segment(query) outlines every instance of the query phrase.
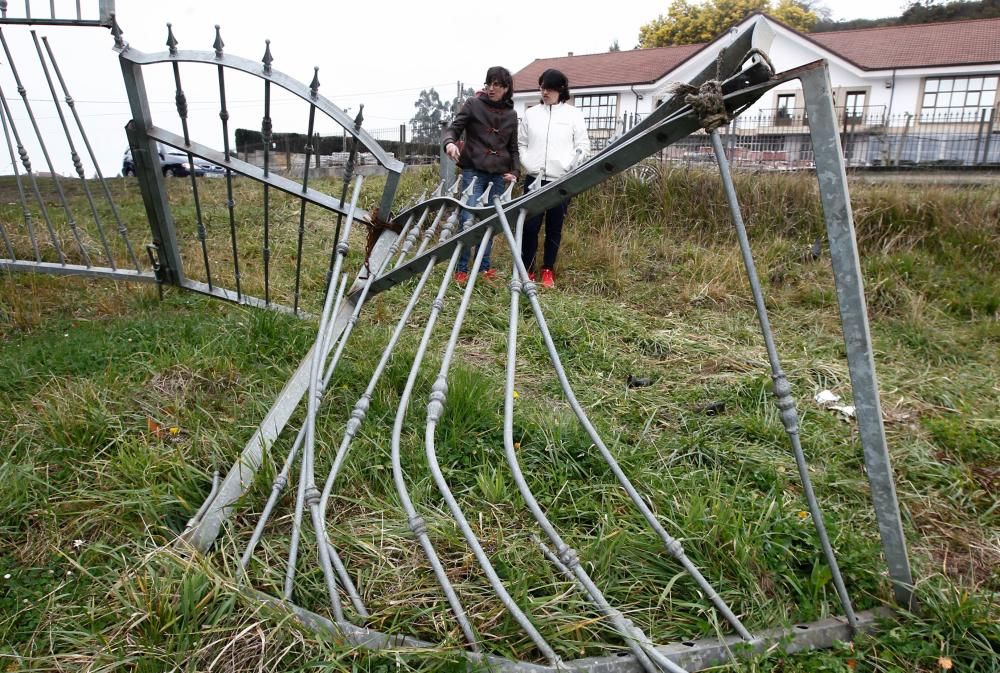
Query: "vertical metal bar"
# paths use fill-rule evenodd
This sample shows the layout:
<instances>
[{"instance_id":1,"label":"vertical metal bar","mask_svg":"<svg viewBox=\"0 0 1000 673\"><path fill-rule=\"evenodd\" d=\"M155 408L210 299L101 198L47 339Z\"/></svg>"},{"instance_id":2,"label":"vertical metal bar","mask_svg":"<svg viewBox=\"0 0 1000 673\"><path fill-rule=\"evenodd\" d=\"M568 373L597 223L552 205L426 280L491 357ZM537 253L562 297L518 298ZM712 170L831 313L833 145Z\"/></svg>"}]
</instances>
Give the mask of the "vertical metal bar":
<instances>
[{"instance_id":1,"label":"vertical metal bar","mask_svg":"<svg viewBox=\"0 0 1000 673\"><path fill-rule=\"evenodd\" d=\"M298 231L296 261L296 267L293 310L297 314L299 310L302 263L302 256L305 228L306 199L300 199L300 207ZM303 173L302 192L306 192L308 187L309 171L309 156L311 152L311 145L307 144ZM308 123L308 132L307 137L311 138L314 125L316 108L314 104L310 103ZM339 239L334 239L334 259L336 256L336 249ZM318 81L315 74L313 82L318 86ZM328 277L334 278L332 268ZM327 290L333 284L326 284Z\"/></svg>"},{"instance_id":2,"label":"vertical metal bar","mask_svg":"<svg viewBox=\"0 0 1000 673\"><path fill-rule=\"evenodd\" d=\"M219 115L222 125L224 156L226 165L227 205L229 218L235 281L238 302L242 302L241 279L235 219L235 205L232 182L232 175L228 127L229 114L227 108L225 86L225 68L221 63L218 67L218 76L220 96L220 111ZM220 27L216 25L216 39L214 45L217 57L221 59L223 44L220 34ZM193 164L191 168L193 177L194 171Z\"/></svg>"},{"instance_id":3,"label":"vertical metal bar","mask_svg":"<svg viewBox=\"0 0 1000 673\"><path fill-rule=\"evenodd\" d=\"M795 400L791 392L791 387L781 366L755 264L722 142L716 128L710 134L714 150L737 235L760 326L772 371L773 391L783 424L792 446L804 492L818 537L846 616L852 627L856 627L857 621L834 553L828 537L819 504L814 493L805 456L801 445Z\"/></svg>"},{"instance_id":4,"label":"vertical metal bar","mask_svg":"<svg viewBox=\"0 0 1000 673\"><path fill-rule=\"evenodd\" d=\"M82 0L76 0L76 17L77 21L82 20L81 1Z\"/></svg>"},{"instance_id":5,"label":"vertical metal bar","mask_svg":"<svg viewBox=\"0 0 1000 673\"><path fill-rule=\"evenodd\" d=\"M110 26L113 22L113 18L115 11L115 0L99 0L99 18L101 25Z\"/></svg>"},{"instance_id":6,"label":"vertical metal bar","mask_svg":"<svg viewBox=\"0 0 1000 673\"><path fill-rule=\"evenodd\" d=\"M264 222L262 254L264 267L265 305L270 306L270 265L269 202L269 185L266 181L263 186L263 208ZM269 175L270 149L272 134L272 122L270 116L270 80L264 80L264 115L262 121L262 138L264 146L263 173L266 179ZM268 42L268 54L269 52L269 39Z\"/></svg>"},{"instance_id":7,"label":"vertical metal bar","mask_svg":"<svg viewBox=\"0 0 1000 673\"><path fill-rule=\"evenodd\" d=\"M982 162L986 164L989 159L989 156L995 120L995 110L991 109L989 112L989 116L985 143L982 156Z\"/></svg>"},{"instance_id":8,"label":"vertical metal bar","mask_svg":"<svg viewBox=\"0 0 1000 673\"><path fill-rule=\"evenodd\" d=\"M14 77L18 92L22 99L41 149L44 158L52 176L53 182L66 215L67 221L81 254L83 260L87 268L91 266L90 258L80 237L77 226L57 173L48 153L47 148L30 104L26 89L23 85L9 49L4 33L0 28L0 42L7 57L9 66Z\"/></svg>"},{"instance_id":9,"label":"vertical metal bar","mask_svg":"<svg viewBox=\"0 0 1000 673\"><path fill-rule=\"evenodd\" d=\"M141 271L141 267L128 236L128 231L121 218L120 213L101 170L79 114L75 106L75 102L71 96L53 52L46 36L42 36L42 41L45 45L46 51L62 90L67 104L73 114L77 128L87 150L116 222L117 230L125 245L129 258L137 271Z\"/></svg>"},{"instance_id":10,"label":"vertical metal bar","mask_svg":"<svg viewBox=\"0 0 1000 673\"><path fill-rule=\"evenodd\" d=\"M970 163L975 165L978 161L980 153L980 147L982 143L984 128L986 124L986 118L988 110L984 108L981 111L980 119L973 154Z\"/></svg>"},{"instance_id":11,"label":"vertical metal bar","mask_svg":"<svg viewBox=\"0 0 1000 673\"><path fill-rule=\"evenodd\" d=\"M104 251L109 264L112 269L117 269L114 258L111 252L105 232L98 213L86 178L81 160L77 151L68 125L59 102L58 96L46 62L35 30L31 30L30 33L50 92L71 153L71 159L82 186L93 216Z\"/></svg>"},{"instance_id":12,"label":"vertical metal bar","mask_svg":"<svg viewBox=\"0 0 1000 673\"><path fill-rule=\"evenodd\" d=\"M0 99L6 118L10 123L10 129L14 135L20 160L31 185L33 192L38 203L49 234L60 263L66 265L66 260L57 236L52 224L45 202L40 193L28 154L21 140L6 97L0 86ZM26 204L24 204L26 221L31 231L30 214ZM37 244L35 244L36 258L38 254ZM41 261L40 256L37 261Z\"/></svg>"},{"instance_id":13,"label":"vertical metal bar","mask_svg":"<svg viewBox=\"0 0 1000 673\"><path fill-rule=\"evenodd\" d=\"M803 73L801 81L809 118L821 199L828 236L854 399L867 473L884 552L896 599L903 606L913 607L913 583L883 423L860 265L845 171L836 130L828 68L824 67Z\"/></svg>"},{"instance_id":14,"label":"vertical metal bar","mask_svg":"<svg viewBox=\"0 0 1000 673\"><path fill-rule=\"evenodd\" d=\"M50 0L50 16L51 20L56 18L55 5L55 0Z\"/></svg>"},{"instance_id":15,"label":"vertical metal bar","mask_svg":"<svg viewBox=\"0 0 1000 673\"><path fill-rule=\"evenodd\" d=\"M153 239L158 248L163 280L172 284L179 285L184 281L183 264L178 245L168 197L160 165L157 142L146 134L146 130L153 126L141 66L119 56L125 86L129 101L132 119L126 126L136 170L137 177Z\"/></svg>"},{"instance_id":16,"label":"vertical metal bar","mask_svg":"<svg viewBox=\"0 0 1000 673\"><path fill-rule=\"evenodd\" d=\"M20 174L14 152L14 146L11 141L10 133L7 124L6 103L4 99L3 111L0 111L0 121L2 121L3 128L12 166L14 171L16 184L18 189L19 199L36 262L42 262L36 235L32 221L32 214L28 206ZM14 258L13 250L10 257Z\"/></svg>"},{"instance_id":17,"label":"vertical metal bar","mask_svg":"<svg viewBox=\"0 0 1000 673\"><path fill-rule=\"evenodd\" d=\"M213 285L207 247L207 234L203 220L193 154L188 150L187 155L196 216L197 233L202 249L204 266L209 290L213 290ZM188 110L186 96L182 88L178 64L175 60L171 63L175 86L175 104L181 122L185 146L190 146L190 139L188 121ZM177 42L172 31L172 24L167 23L168 31L167 45L172 56L177 54Z\"/></svg>"}]
</instances>

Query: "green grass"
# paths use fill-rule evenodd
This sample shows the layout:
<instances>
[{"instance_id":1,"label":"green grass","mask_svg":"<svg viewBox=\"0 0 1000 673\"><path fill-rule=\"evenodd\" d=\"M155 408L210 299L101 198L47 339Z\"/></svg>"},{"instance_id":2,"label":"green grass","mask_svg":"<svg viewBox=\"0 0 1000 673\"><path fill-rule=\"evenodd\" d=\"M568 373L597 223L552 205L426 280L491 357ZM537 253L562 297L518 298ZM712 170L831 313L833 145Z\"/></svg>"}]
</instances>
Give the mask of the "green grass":
<instances>
[{"instance_id":1,"label":"green grass","mask_svg":"<svg viewBox=\"0 0 1000 673\"><path fill-rule=\"evenodd\" d=\"M169 546L208 493L213 471L230 466L310 344L316 323L167 289L162 303L152 286L7 273L0 281L0 572L0 625L0 666L7 670L453 670L462 638L402 513L389 465L389 433L437 278L433 280L379 386L331 500L328 530L372 612L368 627L442 643L433 653L373 653L352 649L307 631L283 611L259 605L238 592L237 563L293 437L283 434L209 556L186 559ZM717 175L667 170L652 185L619 178L574 200L567 223L555 291L543 293L543 307L573 387L610 448L665 526L752 631L841 613L828 568L819 554L788 442L771 396L767 358ZM855 185L852 194L886 427L921 609L885 623L877 633L820 653L764 655L726 671L940 671L946 656L958 671L1000 671L1000 392L999 192L994 189ZM815 261L804 254L823 228L814 181L805 176L737 175L737 184L783 365L798 401L802 439L831 538L857 610L892 604L855 426L812 403L814 392L826 388L851 399L828 256ZM515 428L524 473L539 502L611 601L658 641L712 637L728 630L628 501L563 399L533 316L522 306ZM477 289L452 367L448 403L436 435L438 462L508 590L564 658L615 653L621 642L531 542L536 529L509 474L501 443L508 292L487 286ZM423 435L426 399L459 301L452 289L411 404L401 450L409 487L446 569L489 652L536 661L539 655L493 596L427 472ZM318 426L317 473L325 475L349 414L407 298L411 282L371 300L332 384ZM282 594L294 479L249 568L252 586L274 596ZM272 195L272 297L290 305L299 214L293 201ZM260 189L237 183L237 219L244 289L263 297ZM306 219L302 306L318 312L335 219L309 209ZM201 181L214 281L232 289L229 225L222 181ZM169 181L181 247L190 275L205 281L187 181ZM327 615L327 598L307 525L294 600ZM118 180L112 188L139 251L148 238L134 181ZM10 182L0 213L21 255L31 251ZM433 174L404 175L404 199L433 183ZM360 264L364 231L352 234L351 268ZM364 189L364 206L377 204L380 188L374 181ZM629 374L652 379L649 387L626 389ZM498 243L494 266L509 268L506 246ZM338 184L318 185L339 196Z\"/></svg>"}]
</instances>

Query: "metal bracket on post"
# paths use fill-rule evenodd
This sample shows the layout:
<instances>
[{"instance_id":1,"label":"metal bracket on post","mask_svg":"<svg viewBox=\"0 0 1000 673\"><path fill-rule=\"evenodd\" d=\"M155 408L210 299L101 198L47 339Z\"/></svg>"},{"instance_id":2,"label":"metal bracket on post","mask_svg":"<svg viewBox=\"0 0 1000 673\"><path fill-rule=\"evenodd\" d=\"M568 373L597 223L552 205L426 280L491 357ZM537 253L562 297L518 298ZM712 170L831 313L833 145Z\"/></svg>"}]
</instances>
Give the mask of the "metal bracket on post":
<instances>
[{"instance_id":1,"label":"metal bracket on post","mask_svg":"<svg viewBox=\"0 0 1000 673\"><path fill-rule=\"evenodd\" d=\"M897 602L910 609L914 608L913 582L885 434L872 350L872 344L844 160L838 132L828 66L824 63L824 67L806 71L800 76L808 116L820 194L827 230L835 282L860 435L871 493L884 553Z\"/></svg>"},{"instance_id":2,"label":"metal bracket on post","mask_svg":"<svg viewBox=\"0 0 1000 673\"><path fill-rule=\"evenodd\" d=\"M146 246L147 253L153 273L156 279L159 298L162 302L163 298L163 289L164 277L163 268L159 260L159 246L155 243L151 243Z\"/></svg>"}]
</instances>

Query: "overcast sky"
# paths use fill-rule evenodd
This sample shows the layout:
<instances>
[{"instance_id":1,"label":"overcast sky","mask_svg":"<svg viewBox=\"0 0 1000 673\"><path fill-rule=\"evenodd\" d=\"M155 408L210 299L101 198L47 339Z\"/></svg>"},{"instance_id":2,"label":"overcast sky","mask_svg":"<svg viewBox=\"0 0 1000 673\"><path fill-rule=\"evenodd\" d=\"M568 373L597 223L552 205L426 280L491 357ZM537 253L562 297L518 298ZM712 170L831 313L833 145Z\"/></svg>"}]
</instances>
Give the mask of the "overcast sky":
<instances>
[{"instance_id":1,"label":"overcast sky","mask_svg":"<svg viewBox=\"0 0 1000 673\"><path fill-rule=\"evenodd\" d=\"M639 27L667 10L668 0L627 0L617 3L559 3L534 0L510 0L504 3L432 3L368 1L336 3L313 0L214 0L188 1L116 0L116 12L126 40L134 49L147 53L165 51L166 23L171 22L181 49L212 50L215 23L220 25L226 53L259 60L270 38L275 68L308 84L315 66L319 67L320 92L353 115L364 102L366 130L394 129L410 120L419 90L432 87L450 99L459 80L470 86L481 84L486 68L500 63L515 72L536 58L602 52L617 40L622 50L636 46ZM127 144L123 129L130 116L113 41L106 29L36 26L39 37L47 35L105 174L114 176L121 170L121 155ZM49 145L56 170L67 175L72 169L66 143L27 27L6 25L3 30L35 114ZM189 66L181 71L191 111L192 131L200 142L222 149L218 84L212 68ZM263 88L251 78L233 77L227 84L231 131L238 127L260 129ZM46 171L44 158L32 146L33 132L5 57L0 53L0 85L12 111L17 129L31 152L33 170ZM177 124L169 67L146 75L155 123L173 131ZM875 18L899 15L907 3L900 0L828 0L834 19ZM303 107L275 100L275 131L304 132L307 124ZM32 0L33 16L47 15L49 1ZM0 149L0 174L12 173L8 152ZM56 0L57 12L75 12L75 0ZM23 2L10 2L9 16L23 15ZM340 131L329 122L321 122L316 131L325 134ZM86 13L96 14L97 0L81 0ZM94 174L88 158L84 158L88 176ZM83 143L74 137L79 152L84 155Z\"/></svg>"}]
</instances>

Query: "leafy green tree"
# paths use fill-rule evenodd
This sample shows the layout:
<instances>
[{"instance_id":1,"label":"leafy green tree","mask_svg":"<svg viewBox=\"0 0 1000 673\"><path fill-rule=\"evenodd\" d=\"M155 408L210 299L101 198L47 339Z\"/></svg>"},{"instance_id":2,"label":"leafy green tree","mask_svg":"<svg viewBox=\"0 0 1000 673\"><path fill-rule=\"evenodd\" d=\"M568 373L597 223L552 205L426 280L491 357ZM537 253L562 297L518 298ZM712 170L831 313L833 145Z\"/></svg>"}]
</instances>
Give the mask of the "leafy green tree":
<instances>
[{"instance_id":1,"label":"leafy green tree","mask_svg":"<svg viewBox=\"0 0 1000 673\"><path fill-rule=\"evenodd\" d=\"M640 47L657 47L708 42L755 12L765 13L799 31L808 32L818 19L817 14L812 8L814 0L719 0L708 0L702 4L685 0L672 0L666 14L640 27Z\"/></svg>"},{"instance_id":2,"label":"leafy green tree","mask_svg":"<svg viewBox=\"0 0 1000 673\"><path fill-rule=\"evenodd\" d=\"M441 124L449 110L449 106L441 100L440 96L432 86L430 89L421 91L417 100L414 104L416 112L410 121L412 142L434 143L440 139L441 131Z\"/></svg>"}]
</instances>

